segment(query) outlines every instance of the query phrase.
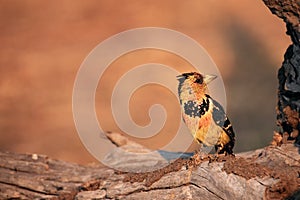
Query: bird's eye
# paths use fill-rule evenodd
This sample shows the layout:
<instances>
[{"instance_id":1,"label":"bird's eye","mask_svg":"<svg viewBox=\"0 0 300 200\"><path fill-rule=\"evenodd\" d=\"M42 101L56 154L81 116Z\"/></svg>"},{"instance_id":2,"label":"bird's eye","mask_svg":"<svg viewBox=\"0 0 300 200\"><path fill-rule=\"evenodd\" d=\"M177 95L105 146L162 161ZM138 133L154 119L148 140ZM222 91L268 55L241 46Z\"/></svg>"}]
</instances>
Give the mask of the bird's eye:
<instances>
[{"instance_id":1,"label":"bird's eye","mask_svg":"<svg viewBox=\"0 0 300 200\"><path fill-rule=\"evenodd\" d=\"M203 83L203 79L202 78L198 78L195 80L195 84L196 83L202 84Z\"/></svg>"}]
</instances>

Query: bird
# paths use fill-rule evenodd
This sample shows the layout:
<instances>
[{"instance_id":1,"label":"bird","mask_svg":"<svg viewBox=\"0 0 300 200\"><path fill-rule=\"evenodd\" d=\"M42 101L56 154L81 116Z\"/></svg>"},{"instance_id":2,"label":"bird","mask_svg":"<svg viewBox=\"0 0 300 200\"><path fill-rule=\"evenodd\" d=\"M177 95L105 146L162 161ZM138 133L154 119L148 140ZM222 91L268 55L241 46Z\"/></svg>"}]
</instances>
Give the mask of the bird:
<instances>
[{"instance_id":1,"label":"bird","mask_svg":"<svg viewBox=\"0 0 300 200\"><path fill-rule=\"evenodd\" d=\"M209 94L208 88L208 84L216 78L218 77L214 75L204 75L200 73L196 72L188 72L177 76L177 80L179 81L178 88L178 94L182 112L182 117L184 122L193 136L193 137L199 144L207 146L214 146L217 154L233 155L233 149L235 142L235 134L232 125L229 120L223 108L220 103L213 99Z\"/></svg>"}]
</instances>

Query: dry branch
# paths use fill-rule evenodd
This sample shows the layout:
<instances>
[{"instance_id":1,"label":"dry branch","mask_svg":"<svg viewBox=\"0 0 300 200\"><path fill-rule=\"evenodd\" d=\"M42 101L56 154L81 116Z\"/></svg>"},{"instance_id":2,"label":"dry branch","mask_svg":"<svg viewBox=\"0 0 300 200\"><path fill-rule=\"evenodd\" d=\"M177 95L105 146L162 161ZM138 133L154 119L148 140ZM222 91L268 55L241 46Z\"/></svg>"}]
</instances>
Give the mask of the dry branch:
<instances>
[{"instance_id":1,"label":"dry branch","mask_svg":"<svg viewBox=\"0 0 300 200\"><path fill-rule=\"evenodd\" d=\"M292 144L286 144L279 147L269 147L248 153L238 154L234 157L219 157L197 154L189 159L179 159L162 168L152 172L136 173L126 173L95 165L91 166L82 166L52 159L46 156L0 152L0 199L265 199L282 199L291 195L300 187L299 175L300 171L300 158L299 149ZM146 167L147 163L141 161L137 155L135 162L140 164L132 166L137 169ZM119 148L125 149L135 144L126 140ZM119 139L124 136L114 133L110 139L114 140L114 136ZM121 151L115 151L113 157L119 157ZM157 164L162 158L157 154ZM116 165L122 165L121 161Z\"/></svg>"}]
</instances>

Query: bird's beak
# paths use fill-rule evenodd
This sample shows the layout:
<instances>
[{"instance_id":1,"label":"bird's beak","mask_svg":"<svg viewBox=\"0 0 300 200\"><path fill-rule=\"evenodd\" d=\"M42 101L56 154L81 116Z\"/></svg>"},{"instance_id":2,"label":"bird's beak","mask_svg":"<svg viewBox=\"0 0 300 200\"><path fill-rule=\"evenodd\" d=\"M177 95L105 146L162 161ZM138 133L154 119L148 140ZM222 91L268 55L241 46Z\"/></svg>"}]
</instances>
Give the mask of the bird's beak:
<instances>
[{"instance_id":1,"label":"bird's beak","mask_svg":"<svg viewBox=\"0 0 300 200\"><path fill-rule=\"evenodd\" d=\"M205 83L208 84L212 81L218 77L215 75L205 75L203 80L204 80Z\"/></svg>"},{"instance_id":2,"label":"bird's beak","mask_svg":"<svg viewBox=\"0 0 300 200\"><path fill-rule=\"evenodd\" d=\"M180 79L186 78L182 75L178 75L177 77L176 75L177 80L182 80Z\"/></svg>"}]
</instances>

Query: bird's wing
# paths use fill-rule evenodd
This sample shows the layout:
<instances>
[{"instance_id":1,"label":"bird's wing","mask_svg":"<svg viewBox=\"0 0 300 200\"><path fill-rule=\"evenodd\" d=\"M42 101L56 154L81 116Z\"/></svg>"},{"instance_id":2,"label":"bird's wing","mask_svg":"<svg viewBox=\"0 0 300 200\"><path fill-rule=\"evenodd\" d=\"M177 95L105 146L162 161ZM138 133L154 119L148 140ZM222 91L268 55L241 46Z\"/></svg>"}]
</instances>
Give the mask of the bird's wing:
<instances>
[{"instance_id":1,"label":"bird's wing","mask_svg":"<svg viewBox=\"0 0 300 200\"><path fill-rule=\"evenodd\" d=\"M229 137L232 142L236 141L235 140L235 134L233 130L233 128L223 108L217 101L213 99L208 95L206 96L211 99L213 102L214 107L213 108L213 114L212 112L213 119L218 126L222 127L222 128L226 133Z\"/></svg>"}]
</instances>

